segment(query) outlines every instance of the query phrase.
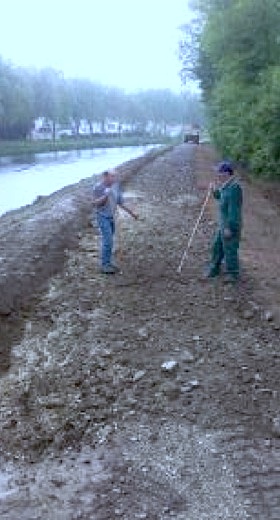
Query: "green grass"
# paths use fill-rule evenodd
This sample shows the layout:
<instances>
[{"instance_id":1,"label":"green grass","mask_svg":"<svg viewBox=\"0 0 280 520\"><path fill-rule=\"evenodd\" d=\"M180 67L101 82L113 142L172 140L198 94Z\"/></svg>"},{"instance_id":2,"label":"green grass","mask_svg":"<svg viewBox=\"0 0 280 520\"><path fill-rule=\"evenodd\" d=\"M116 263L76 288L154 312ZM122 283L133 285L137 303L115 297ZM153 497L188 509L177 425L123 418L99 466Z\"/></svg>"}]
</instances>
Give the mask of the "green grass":
<instances>
[{"instance_id":1,"label":"green grass","mask_svg":"<svg viewBox=\"0 0 280 520\"><path fill-rule=\"evenodd\" d=\"M161 136L154 137L144 136L122 136L120 137L101 137L89 138L81 137L77 139L75 138L64 138L54 142L50 140L40 141L8 141L0 140L0 157L9 156L15 156L48 152L57 151L80 150L84 149L117 147L130 146L138 146L152 144L176 144L177 142L181 142L181 138L169 138Z\"/></svg>"}]
</instances>

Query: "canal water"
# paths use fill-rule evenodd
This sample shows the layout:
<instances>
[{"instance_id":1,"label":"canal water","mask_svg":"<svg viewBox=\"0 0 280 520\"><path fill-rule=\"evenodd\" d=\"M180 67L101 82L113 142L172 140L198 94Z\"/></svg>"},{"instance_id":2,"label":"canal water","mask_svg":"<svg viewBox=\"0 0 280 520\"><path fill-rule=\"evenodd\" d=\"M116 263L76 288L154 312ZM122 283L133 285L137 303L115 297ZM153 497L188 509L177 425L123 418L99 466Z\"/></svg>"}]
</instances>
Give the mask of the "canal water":
<instances>
[{"instance_id":1,"label":"canal water","mask_svg":"<svg viewBox=\"0 0 280 520\"><path fill-rule=\"evenodd\" d=\"M124 162L141 156L151 149L156 147L156 145L146 145L148 146L112 148L49 153L33 155L26 159L21 158L5 158L0 160L0 215L31 203L40 195L45 196L50 194L68 185L78 182L82 179L100 174L104 170L118 166Z\"/></svg>"}]
</instances>

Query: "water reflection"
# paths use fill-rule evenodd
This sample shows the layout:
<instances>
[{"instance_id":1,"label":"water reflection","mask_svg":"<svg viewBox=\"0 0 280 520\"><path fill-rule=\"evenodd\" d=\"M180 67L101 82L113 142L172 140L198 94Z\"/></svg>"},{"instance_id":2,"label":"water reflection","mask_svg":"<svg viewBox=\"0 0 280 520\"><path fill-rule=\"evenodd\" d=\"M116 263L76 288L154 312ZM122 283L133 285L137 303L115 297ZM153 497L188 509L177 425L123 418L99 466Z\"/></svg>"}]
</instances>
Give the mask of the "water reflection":
<instances>
[{"instance_id":1,"label":"water reflection","mask_svg":"<svg viewBox=\"0 0 280 520\"><path fill-rule=\"evenodd\" d=\"M33 164L36 162L35 158L35 154L27 153L26 154L22 154L18 156L14 156L0 157L0 173L1 171L1 167L4 166L16 164Z\"/></svg>"},{"instance_id":2,"label":"water reflection","mask_svg":"<svg viewBox=\"0 0 280 520\"><path fill-rule=\"evenodd\" d=\"M31 203L40 195L48 195L63 187L77 182L84 178L90 177L103 171L108 168L112 168L126 161L143 155L150 149L156 146L151 144L150 146L111 148L54 152L24 156L1 160L0 169L0 215L8 211Z\"/></svg>"}]
</instances>

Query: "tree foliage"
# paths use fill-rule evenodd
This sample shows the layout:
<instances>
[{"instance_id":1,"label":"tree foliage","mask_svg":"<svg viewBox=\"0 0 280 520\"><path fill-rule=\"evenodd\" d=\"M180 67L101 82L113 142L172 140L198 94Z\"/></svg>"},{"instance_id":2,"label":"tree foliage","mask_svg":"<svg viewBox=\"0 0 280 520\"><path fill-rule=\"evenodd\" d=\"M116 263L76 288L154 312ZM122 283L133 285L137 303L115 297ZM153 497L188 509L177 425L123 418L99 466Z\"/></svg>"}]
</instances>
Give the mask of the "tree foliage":
<instances>
[{"instance_id":1,"label":"tree foliage","mask_svg":"<svg viewBox=\"0 0 280 520\"><path fill-rule=\"evenodd\" d=\"M182 74L186 71L199 79L207 109L210 131L215 144L222 153L247 164L256 172L263 175L280 174L280 147L279 143L280 125L280 5L280 0L193 0L193 6L196 10L196 20L191 39L189 26L184 28L181 46Z\"/></svg>"},{"instance_id":2,"label":"tree foliage","mask_svg":"<svg viewBox=\"0 0 280 520\"><path fill-rule=\"evenodd\" d=\"M188 92L183 96L164 89L143 91L129 94L118 88L104 86L86 79L65 79L62 73L50 68L39 70L29 70L19 68L4 62L0 59L0 139L14 139L23 138L30 134L35 118L44 117L52 126L54 140L56 136L57 124L74 124L78 135L82 119L86 120L92 129L93 122L98 122L104 125L107 118L122 123L127 122L139 127L151 122L164 128L167 124L182 124L191 121L185 113L185 100L187 99L192 107L192 112L189 116L199 122L203 116L199 97Z\"/></svg>"},{"instance_id":3,"label":"tree foliage","mask_svg":"<svg viewBox=\"0 0 280 520\"><path fill-rule=\"evenodd\" d=\"M11 139L16 135L20 138L25 136L27 130L32 123L33 110L32 101L31 101L33 94L33 86L28 75L23 70L18 70L4 63L0 58L0 136L7 139Z\"/></svg>"}]
</instances>

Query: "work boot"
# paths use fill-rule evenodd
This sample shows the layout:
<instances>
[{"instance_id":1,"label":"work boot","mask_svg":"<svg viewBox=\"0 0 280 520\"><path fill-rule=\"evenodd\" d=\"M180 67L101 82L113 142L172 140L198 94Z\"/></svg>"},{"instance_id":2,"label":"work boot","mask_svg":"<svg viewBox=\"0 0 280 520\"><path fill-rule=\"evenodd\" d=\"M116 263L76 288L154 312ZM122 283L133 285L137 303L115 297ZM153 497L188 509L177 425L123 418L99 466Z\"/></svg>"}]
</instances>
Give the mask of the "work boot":
<instances>
[{"instance_id":1,"label":"work boot","mask_svg":"<svg viewBox=\"0 0 280 520\"><path fill-rule=\"evenodd\" d=\"M239 279L238 276L230 273L226 273L223 279L223 282L226 284L235 284L237 283Z\"/></svg>"},{"instance_id":2,"label":"work boot","mask_svg":"<svg viewBox=\"0 0 280 520\"><path fill-rule=\"evenodd\" d=\"M220 270L215 268L208 268L210 269L206 270L205 275L205 279L209 279L217 277L220 273Z\"/></svg>"},{"instance_id":3,"label":"work boot","mask_svg":"<svg viewBox=\"0 0 280 520\"><path fill-rule=\"evenodd\" d=\"M116 274L117 271L115 267L111 265L107 265L102 267L101 272L104 274Z\"/></svg>"},{"instance_id":4,"label":"work boot","mask_svg":"<svg viewBox=\"0 0 280 520\"><path fill-rule=\"evenodd\" d=\"M113 262L110 264L110 268L111 266L114 270L115 268L115 272L118 273L120 272L120 268L114 263Z\"/></svg>"}]
</instances>

